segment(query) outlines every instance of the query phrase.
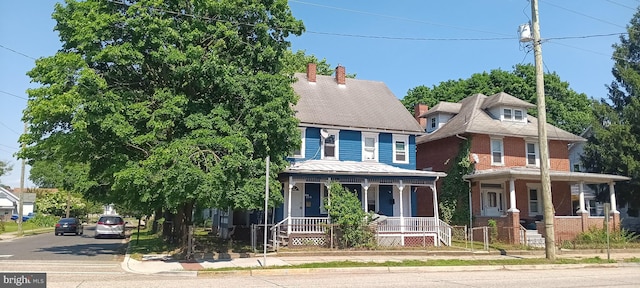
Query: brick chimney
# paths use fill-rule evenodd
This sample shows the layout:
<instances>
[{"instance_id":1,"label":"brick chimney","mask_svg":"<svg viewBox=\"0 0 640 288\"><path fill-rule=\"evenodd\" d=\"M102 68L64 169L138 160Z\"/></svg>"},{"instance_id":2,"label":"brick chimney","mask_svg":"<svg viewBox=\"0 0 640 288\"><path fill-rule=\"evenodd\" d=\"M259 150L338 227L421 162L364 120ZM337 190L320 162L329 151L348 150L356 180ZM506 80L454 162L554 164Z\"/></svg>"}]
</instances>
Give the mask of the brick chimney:
<instances>
[{"instance_id":1,"label":"brick chimney","mask_svg":"<svg viewBox=\"0 0 640 288\"><path fill-rule=\"evenodd\" d=\"M313 83L317 82L316 81L317 68L317 64L315 63L308 63L307 66L307 78L308 82Z\"/></svg>"},{"instance_id":2,"label":"brick chimney","mask_svg":"<svg viewBox=\"0 0 640 288\"><path fill-rule=\"evenodd\" d=\"M427 105L420 103L418 103L414 105L414 116L415 118L423 129L426 129L427 122L427 118L420 118L420 114L421 115L427 112L429 108L428 107Z\"/></svg>"},{"instance_id":3,"label":"brick chimney","mask_svg":"<svg viewBox=\"0 0 640 288\"><path fill-rule=\"evenodd\" d=\"M346 84L346 75L345 68L344 66L338 65L336 68L335 76L336 78L337 84L341 84L342 85Z\"/></svg>"}]
</instances>

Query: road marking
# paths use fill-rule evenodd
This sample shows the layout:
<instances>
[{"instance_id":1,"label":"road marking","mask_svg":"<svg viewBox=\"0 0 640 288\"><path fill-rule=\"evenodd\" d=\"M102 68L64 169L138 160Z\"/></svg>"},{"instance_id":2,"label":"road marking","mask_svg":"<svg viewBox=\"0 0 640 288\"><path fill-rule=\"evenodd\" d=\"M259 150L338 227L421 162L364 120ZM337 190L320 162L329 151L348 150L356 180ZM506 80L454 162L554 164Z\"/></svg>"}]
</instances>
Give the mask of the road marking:
<instances>
[{"instance_id":1,"label":"road marking","mask_svg":"<svg viewBox=\"0 0 640 288\"><path fill-rule=\"evenodd\" d=\"M8 258L14 256L12 255L0 255L0 258Z\"/></svg>"}]
</instances>

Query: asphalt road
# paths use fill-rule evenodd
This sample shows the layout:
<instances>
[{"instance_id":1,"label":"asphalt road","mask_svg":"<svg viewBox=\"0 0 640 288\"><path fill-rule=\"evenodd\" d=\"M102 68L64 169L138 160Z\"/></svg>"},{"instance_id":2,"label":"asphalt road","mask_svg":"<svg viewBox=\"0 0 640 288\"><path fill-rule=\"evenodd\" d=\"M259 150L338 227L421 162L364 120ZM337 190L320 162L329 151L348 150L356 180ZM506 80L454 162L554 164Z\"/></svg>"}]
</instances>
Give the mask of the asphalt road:
<instances>
[{"instance_id":1,"label":"asphalt road","mask_svg":"<svg viewBox=\"0 0 640 288\"><path fill-rule=\"evenodd\" d=\"M55 236L53 232L2 241L0 244L0 260L22 260L71 261L110 261L123 259L126 249L126 241L122 239L94 239L95 226L87 224L84 228L84 234L79 236L71 234L67 234L63 236Z\"/></svg>"}]
</instances>

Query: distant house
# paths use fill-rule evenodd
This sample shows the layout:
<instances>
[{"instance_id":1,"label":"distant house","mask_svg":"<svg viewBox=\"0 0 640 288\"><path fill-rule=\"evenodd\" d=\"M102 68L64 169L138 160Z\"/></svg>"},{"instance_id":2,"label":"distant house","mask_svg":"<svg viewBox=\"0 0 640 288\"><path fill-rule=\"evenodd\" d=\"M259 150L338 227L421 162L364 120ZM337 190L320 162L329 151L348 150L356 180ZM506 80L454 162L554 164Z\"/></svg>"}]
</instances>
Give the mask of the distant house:
<instances>
[{"instance_id":1,"label":"distant house","mask_svg":"<svg viewBox=\"0 0 640 288\"><path fill-rule=\"evenodd\" d=\"M417 106L418 118L423 121L428 135L417 137L417 168L438 171L447 171L458 153L462 141L470 140L471 159L476 171L462 178L469 182L472 219L472 226L486 226L491 218L498 223L499 238L510 243L524 243L525 236L533 239L544 234L541 178L540 173L540 153L538 145L538 120L527 113L534 105L505 93L499 93L491 96L476 94L455 103L441 102L430 109ZM603 227L603 217L592 216L587 209L584 187L588 184L607 184L610 189L610 199L614 224L619 224L619 213L617 209L614 188L616 181L625 181L630 179L624 176L578 172L571 170L568 145L585 142L584 138L570 133L552 125L546 124L550 162L550 174L553 204L555 211L555 233L557 241L573 239L576 235L592 226ZM571 185L577 185L577 207L573 206ZM418 193L418 203L425 203L431 198L426 195ZM421 214L428 214L432 209L428 206L418 208Z\"/></svg>"},{"instance_id":2,"label":"distant house","mask_svg":"<svg viewBox=\"0 0 640 288\"><path fill-rule=\"evenodd\" d=\"M7 189L0 187L0 218L4 221L9 221L12 214L17 214L17 205L19 202L19 198Z\"/></svg>"}]
</instances>

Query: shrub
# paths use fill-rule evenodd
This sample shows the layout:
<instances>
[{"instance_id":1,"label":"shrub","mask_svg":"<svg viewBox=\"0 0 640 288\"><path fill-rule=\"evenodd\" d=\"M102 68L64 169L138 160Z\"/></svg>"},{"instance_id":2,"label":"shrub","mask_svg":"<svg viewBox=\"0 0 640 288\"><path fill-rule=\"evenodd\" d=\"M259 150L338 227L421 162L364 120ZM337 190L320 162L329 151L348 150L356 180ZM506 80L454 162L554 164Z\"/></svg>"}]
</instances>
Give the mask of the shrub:
<instances>
[{"instance_id":1,"label":"shrub","mask_svg":"<svg viewBox=\"0 0 640 288\"><path fill-rule=\"evenodd\" d=\"M349 191L336 182L332 182L330 186L331 197L329 202L324 204L329 213L332 223L338 226L339 243L343 247L369 247L373 246L373 234L368 225L371 219L368 213L364 212L356 193Z\"/></svg>"},{"instance_id":2,"label":"shrub","mask_svg":"<svg viewBox=\"0 0 640 288\"><path fill-rule=\"evenodd\" d=\"M592 226L589 230L578 234L575 240L577 244L607 244L607 232L605 229ZM609 243L616 244L627 244L631 242L639 240L640 235L635 234L624 229L617 229L610 231L609 239Z\"/></svg>"},{"instance_id":3,"label":"shrub","mask_svg":"<svg viewBox=\"0 0 640 288\"><path fill-rule=\"evenodd\" d=\"M490 228L490 242L493 243L497 242L498 236L497 222L493 219L489 219L488 221L488 225Z\"/></svg>"},{"instance_id":4,"label":"shrub","mask_svg":"<svg viewBox=\"0 0 640 288\"><path fill-rule=\"evenodd\" d=\"M45 215L38 213L30 219L29 218L29 222L34 224L35 226L40 227L51 227L55 226L55 225L59 219L59 217L50 215Z\"/></svg>"}]
</instances>

